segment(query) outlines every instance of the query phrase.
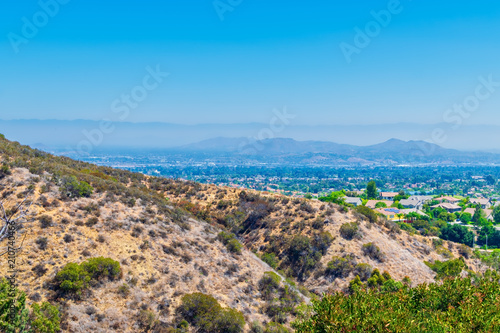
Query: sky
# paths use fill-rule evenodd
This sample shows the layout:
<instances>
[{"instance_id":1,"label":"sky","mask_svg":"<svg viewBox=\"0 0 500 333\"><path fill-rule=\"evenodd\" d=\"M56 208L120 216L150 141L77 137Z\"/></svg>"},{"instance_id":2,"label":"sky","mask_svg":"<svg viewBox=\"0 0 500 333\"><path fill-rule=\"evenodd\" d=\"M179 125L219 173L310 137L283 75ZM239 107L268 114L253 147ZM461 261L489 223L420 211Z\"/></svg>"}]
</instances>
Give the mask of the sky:
<instances>
[{"instance_id":1,"label":"sky","mask_svg":"<svg viewBox=\"0 0 500 333\"><path fill-rule=\"evenodd\" d=\"M132 122L163 122L183 124L269 122L275 109L286 109L295 116L294 125L321 125L409 123L430 124L448 122L456 126L481 124L500 125L500 42L500 2L491 0L465 1L395 0L346 1L182 0L143 1L49 0L35 1L3 0L0 7L0 119L110 120ZM468 107L459 113L454 105Z\"/></svg>"}]
</instances>

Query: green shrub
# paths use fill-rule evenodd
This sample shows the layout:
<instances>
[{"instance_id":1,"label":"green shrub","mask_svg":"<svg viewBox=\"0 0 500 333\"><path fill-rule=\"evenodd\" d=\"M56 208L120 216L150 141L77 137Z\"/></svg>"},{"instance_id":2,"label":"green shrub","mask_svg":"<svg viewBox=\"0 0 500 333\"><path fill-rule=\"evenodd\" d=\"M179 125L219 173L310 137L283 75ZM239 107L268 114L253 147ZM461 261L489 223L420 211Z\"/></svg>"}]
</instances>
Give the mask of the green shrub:
<instances>
[{"instance_id":1,"label":"green shrub","mask_svg":"<svg viewBox=\"0 0 500 333\"><path fill-rule=\"evenodd\" d=\"M350 222L352 223L345 223L341 225L340 229L340 233L342 237L348 240L351 240L359 235L359 231L358 233L359 228L357 224L354 222Z\"/></svg>"},{"instance_id":2,"label":"green shrub","mask_svg":"<svg viewBox=\"0 0 500 333\"><path fill-rule=\"evenodd\" d=\"M11 173L9 166L5 164L3 164L0 168L0 179L4 178L6 176L10 175Z\"/></svg>"},{"instance_id":3,"label":"green shrub","mask_svg":"<svg viewBox=\"0 0 500 333\"><path fill-rule=\"evenodd\" d=\"M350 273L354 270L355 266L354 262L351 258L333 257L331 261L328 262L327 267L325 273L336 278L344 278L348 277Z\"/></svg>"},{"instance_id":4,"label":"green shrub","mask_svg":"<svg viewBox=\"0 0 500 333\"><path fill-rule=\"evenodd\" d=\"M365 281L371 276L373 269L369 264L363 263L361 263L357 265L356 264L355 271L357 275L361 280Z\"/></svg>"},{"instance_id":5,"label":"green shrub","mask_svg":"<svg viewBox=\"0 0 500 333\"><path fill-rule=\"evenodd\" d=\"M442 262L437 260L432 264L428 262L425 262L426 265L430 267L433 271L437 273L436 279L443 279L449 277L458 277L462 271L467 268L463 258L461 256L460 258L446 261Z\"/></svg>"},{"instance_id":6,"label":"green shrub","mask_svg":"<svg viewBox=\"0 0 500 333\"><path fill-rule=\"evenodd\" d=\"M297 333L346 332L452 332L460 333L479 332L497 332L500 325L500 318L498 314L498 301L500 294L499 273L489 271L482 277L474 280L470 277L466 278L446 279L441 283L423 284L411 289L406 286L395 288L390 292L371 289L353 288L354 292L349 295L339 292L325 296L319 301L314 302L308 315L291 324Z\"/></svg>"},{"instance_id":7,"label":"green shrub","mask_svg":"<svg viewBox=\"0 0 500 333\"><path fill-rule=\"evenodd\" d=\"M31 327L32 327L34 333L55 333L60 331L60 319L59 309L47 302L43 302L41 306L35 303L32 307L32 312L30 316Z\"/></svg>"},{"instance_id":8,"label":"green shrub","mask_svg":"<svg viewBox=\"0 0 500 333\"><path fill-rule=\"evenodd\" d=\"M367 243L362 246L362 250L364 254L368 256L372 259L377 261L382 262L385 260L385 256L380 249L380 248L373 243Z\"/></svg>"},{"instance_id":9,"label":"green shrub","mask_svg":"<svg viewBox=\"0 0 500 333\"><path fill-rule=\"evenodd\" d=\"M261 293L264 299L270 299L272 298L274 294L279 288L281 281L281 280L280 276L273 272L265 272L262 277L259 281L258 285Z\"/></svg>"},{"instance_id":10,"label":"green shrub","mask_svg":"<svg viewBox=\"0 0 500 333\"><path fill-rule=\"evenodd\" d=\"M88 287L90 281L93 280L97 281L105 279L114 280L121 276L121 269L119 263L109 258L100 257L96 258L91 258L81 264L73 263L68 263L56 274L55 279L57 285L60 290L72 294L81 295L82 291Z\"/></svg>"},{"instance_id":11,"label":"green shrub","mask_svg":"<svg viewBox=\"0 0 500 333\"><path fill-rule=\"evenodd\" d=\"M373 210L368 207L364 206L357 206L356 209L356 211L367 217L370 222L372 223L376 223L378 220L377 214Z\"/></svg>"},{"instance_id":12,"label":"green shrub","mask_svg":"<svg viewBox=\"0 0 500 333\"><path fill-rule=\"evenodd\" d=\"M261 259L271 267L274 269L276 269L278 265L279 260L275 254L273 253L264 253L261 258Z\"/></svg>"},{"instance_id":13,"label":"green shrub","mask_svg":"<svg viewBox=\"0 0 500 333\"><path fill-rule=\"evenodd\" d=\"M93 189L87 182L83 181L80 182L75 176L70 176L66 177L63 177L61 183L60 190L63 197L74 198L86 197L90 197L93 193Z\"/></svg>"},{"instance_id":14,"label":"green shrub","mask_svg":"<svg viewBox=\"0 0 500 333\"><path fill-rule=\"evenodd\" d=\"M243 328L245 324L243 315L239 312L233 309L222 309L217 300L211 296L200 293L186 294L182 297L180 306L176 310L177 315L181 320L185 320L190 324L196 327L198 332L214 333L219 332L238 333L243 332Z\"/></svg>"},{"instance_id":15,"label":"green shrub","mask_svg":"<svg viewBox=\"0 0 500 333\"><path fill-rule=\"evenodd\" d=\"M228 233L223 231L218 234L217 239L225 245L228 250L229 251L233 253L240 254L241 254L243 245L237 240L235 235L231 233Z\"/></svg>"},{"instance_id":16,"label":"green shrub","mask_svg":"<svg viewBox=\"0 0 500 333\"><path fill-rule=\"evenodd\" d=\"M27 327L29 318L29 310L26 306L26 294L16 288L11 288L11 283L4 278L0 281L0 331L9 333L20 332L24 332Z\"/></svg>"},{"instance_id":17,"label":"green shrub","mask_svg":"<svg viewBox=\"0 0 500 333\"><path fill-rule=\"evenodd\" d=\"M66 292L73 293L80 295L83 289L87 288L89 281L90 283L91 278L90 274L80 265L76 263L68 263L57 273L55 278L57 282L60 289Z\"/></svg>"},{"instance_id":18,"label":"green shrub","mask_svg":"<svg viewBox=\"0 0 500 333\"><path fill-rule=\"evenodd\" d=\"M281 324L274 322L269 322L264 331L264 333L291 333L289 332L291 331Z\"/></svg>"},{"instance_id":19,"label":"green shrub","mask_svg":"<svg viewBox=\"0 0 500 333\"><path fill-rule=\"evenodd\" d=\"M92 258L81 264L84 270L89 273L92 279L100 280L106 278L110 280L114 280L121 276L121 270L119 262L116 261L110 258L98 257L96 258Z\"/></svg>"}]
</instances>

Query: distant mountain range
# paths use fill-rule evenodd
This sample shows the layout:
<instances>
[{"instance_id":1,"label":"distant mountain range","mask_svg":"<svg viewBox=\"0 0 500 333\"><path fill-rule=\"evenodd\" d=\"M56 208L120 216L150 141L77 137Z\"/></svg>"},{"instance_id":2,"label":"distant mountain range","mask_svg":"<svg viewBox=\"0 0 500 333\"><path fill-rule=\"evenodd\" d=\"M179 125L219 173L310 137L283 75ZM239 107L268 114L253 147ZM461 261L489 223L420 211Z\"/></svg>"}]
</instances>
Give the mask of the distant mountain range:
<instances>
[{"instance_id":1,"label":"distant mountain range","mask_svg":"<svg viewBox=\"0 0 500 333\"><path fill-rule=\"evenodd\" d=\"M244 138L234 138L218 137L174 148L173 151L210 154L214 156L233 156L238 159L269 161L284 163L288 161L303 164L402 164L406 163L417 164L435 163L439 164L500 163L500 155L486 152L470 152L448 149L423 141L406 141L395 139L391 139L382 143L366 146L360 146L321 141L298 141L287 138L279 138L254 141Z\"/></svg>"},{"instance_id":2,"label":"distant mountain range","mask_svg":"<svg viewBox=\"0 0 500 333\"><path fill-rule=\"evenodd\" d=\"M189 144L217 137L232 137L261 138L273 128L267 123L209 124L186 125L156 122L143 123L113 122L111 131L100 132L100 121L79 120L0 120L0 132L7 137L25 144L58 149L75 150L81 143L85 144L91 141L93 151L112 148L171 148ZM500 126L492 125L463 125L455 129L452 124L417 124L413 123L354 125L305 125L298 123L292 123L272 133L273 138L292 138L298 141L315 141L365 146L378 142L384 142L392 138L398 138L405 141L431 141L432 133L437 129L444 133L444 140L436 143L447 148L475 151L479 150L496 152L500 151Z\"/></svg>"}]
</instances>

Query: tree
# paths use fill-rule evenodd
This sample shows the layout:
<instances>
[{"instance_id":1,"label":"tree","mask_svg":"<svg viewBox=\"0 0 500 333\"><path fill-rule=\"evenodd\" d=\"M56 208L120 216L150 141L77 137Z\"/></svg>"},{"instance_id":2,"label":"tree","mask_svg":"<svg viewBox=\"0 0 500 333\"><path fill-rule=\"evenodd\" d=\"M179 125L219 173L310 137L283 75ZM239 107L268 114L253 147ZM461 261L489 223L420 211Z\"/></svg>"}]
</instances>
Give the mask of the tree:
<instances>
[{"instance_id":1,"label":"tree","mask_svg":"<svg viewBox=\"0 0 500 333\"><path fill-rule=\"evenodd\" d=\"M463 223L467 224L467 223L471 222L472 219L472 215L469 213L467 213L465 212L461 214L460 219Z\"/></svg>"},{"instance_id":2,"label":"tree","mask_svg":"<svg viewBox=\"0 0 500 333\"><path fill-rule=\"evenodd\" d=\"M454 225L450 225L446 224L441 230L441 237L442 239L451 241L464 244L472 247L474 240L474 234L467 227L456 224Z\"/></svg>"},{"instance_id":3,"label":"tree","mask_svg":"<svg viewBox=\"0 0 500 333\"><path fill-rule=\"evenodd\" d=\"M367 193L367 198L370 199L376 199L378 196L377 188L376 183L375 181L370 181L367 185L366 191Z\"/></svg>"},{"instance_id":4,"label":"tree","mask_svg":"<svg viewBox=\"0 0 500 333\"><path fill-rule=\"evenodd\" d=\"M497 206L496 205L493 211L493 215L495 224L500 224L500 205Z\"/></svg>"}]
</instances>

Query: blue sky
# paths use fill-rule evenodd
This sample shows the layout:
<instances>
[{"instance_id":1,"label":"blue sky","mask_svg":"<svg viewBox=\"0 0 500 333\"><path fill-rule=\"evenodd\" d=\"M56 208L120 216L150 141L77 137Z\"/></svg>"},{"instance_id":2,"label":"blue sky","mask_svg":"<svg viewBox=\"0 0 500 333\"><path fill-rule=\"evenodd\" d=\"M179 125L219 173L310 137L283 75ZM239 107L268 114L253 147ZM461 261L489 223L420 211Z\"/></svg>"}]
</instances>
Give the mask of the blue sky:
<instances>
[{"instance_id":1,"label":"blue sky","mask_svg":"<svg viewBox=\"0 0 500 333\"><path fill-rule=\"evenodd\" d=\"M496 1L418 1L401 0L396 13L370 39L370 44L352 56L349 64L339 45L344 42L354 46L355 27L363 30L374 21L371 11L388 10L390 1L302 1L220 0L233 11L226 11L221 20L212 0L156 1L120 1L72 0L60 5L55 15L44 22L43 9L38 1L4 0L0 6L0 119L99 119L116 117L111 104L141 85L150 68L158 67L170 74L159 84L122 120L134 122L155 121L189 124L216 123L268 122L273 116L272 109L285 107L296 116L294 124L371 124L404 122L441 123L446 110L474 94L480 76L500 81L499 59L500 3ZM500 124L500 86L469 116L462 119L465 124ZM23 37L23 16L32 24L36 18L40 26L35 36ZM14 35L25 38L16 53L11 42Z\"/></svg>"}]
</instances>

